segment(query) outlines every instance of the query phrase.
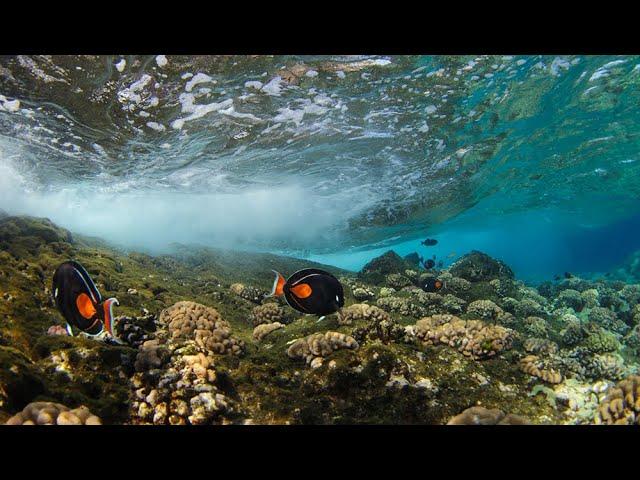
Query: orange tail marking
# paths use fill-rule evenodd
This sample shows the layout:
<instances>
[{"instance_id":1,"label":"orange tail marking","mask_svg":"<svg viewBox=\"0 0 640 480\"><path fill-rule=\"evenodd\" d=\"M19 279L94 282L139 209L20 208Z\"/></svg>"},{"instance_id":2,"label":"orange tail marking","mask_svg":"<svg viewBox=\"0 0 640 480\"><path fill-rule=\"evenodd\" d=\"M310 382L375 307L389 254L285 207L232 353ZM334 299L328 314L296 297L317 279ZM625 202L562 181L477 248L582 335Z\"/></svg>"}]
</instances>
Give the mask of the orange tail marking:
<instances>
[{"instance_id":1,"label":"orange tail marking","mask_svg":"<svg viewBox=\"0 0 640 480\"><path fill-rule=\"evenodd\" d=\"M76 300L76 305L81 315L86 319L90 319L96 314L96 310L90 297L84 293L81 293Z\"/></svg>"},{"instance_id":2,"label":"orange tail marking","mask_svg":"<svg viewBox=\"0 0 640 480\"><path fill-rule=\"evenodd\" d=\"M279 273L274 270L274 272L276 275L276 279L275 279L272 291L270 295L273 296L280 296L284 294L284 290L283 289L286 282L286 279Z\"/></svg>"},{"instance_id":3,"label":"orange tail marking","mask_svg":"<svg viewBox=\"0 0 640 480\"><path fill-rule=\"evenodd\" d=\"M312 288L307 284L302 284L297 285L297 286L292 288L291 291L295 296L302 299L307 298L312 294Z\"/></svg>"}]
</instances>

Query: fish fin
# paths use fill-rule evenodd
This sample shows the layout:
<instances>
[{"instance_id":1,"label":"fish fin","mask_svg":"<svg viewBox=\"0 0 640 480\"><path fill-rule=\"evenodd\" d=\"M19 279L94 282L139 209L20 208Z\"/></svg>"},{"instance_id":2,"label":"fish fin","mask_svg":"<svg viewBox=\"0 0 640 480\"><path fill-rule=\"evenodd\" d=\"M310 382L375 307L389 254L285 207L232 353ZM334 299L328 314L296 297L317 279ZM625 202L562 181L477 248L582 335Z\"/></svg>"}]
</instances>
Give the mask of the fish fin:
<instances>
[{"instance_id":1,"label":"fish fin","mask_svg":"<svg viewBox=\"0 0 640 480\"><path fill-rule=\"evenodd\" d=\"M113 309L113 304L120 306L119 305L119 301L115 298L109 298L103 303L104 317L104 330L108 332L112 337L117 338L113 331L114 326Z\"/></svg>"},{"instance_id":2,"label":"fish fin","mask_svg":"<svg viewBox=\"0 0 640 480\"><path fill-rule=\"evenodd\" d=\"M271 270L275 273L276 277L274 280L273 286L271 292L267 297L280 296L284 294L283 288L286 281L284 277L278 272L274 270Z\"/></svg>"},{"instance_id":3,"label":"fish fin","mask_svg":"<svg viewBox=\"0 0 640 480\"><path fill-rule=\"evenodd\" d=\"M318 323L325 319L327 317L323 315L324 316L322 316L315 322Z\"/></svg>"},{"instance_id":4,"label":"fish fin","mask_svg":"<svg viewBox=\"0 0 640 480\"><path fill-rule=\"evenodd\" d=\"M73 333L71 325L68 323L66 323L66 330L69 336L74 336Z\"/></svg>"}]
</instances>

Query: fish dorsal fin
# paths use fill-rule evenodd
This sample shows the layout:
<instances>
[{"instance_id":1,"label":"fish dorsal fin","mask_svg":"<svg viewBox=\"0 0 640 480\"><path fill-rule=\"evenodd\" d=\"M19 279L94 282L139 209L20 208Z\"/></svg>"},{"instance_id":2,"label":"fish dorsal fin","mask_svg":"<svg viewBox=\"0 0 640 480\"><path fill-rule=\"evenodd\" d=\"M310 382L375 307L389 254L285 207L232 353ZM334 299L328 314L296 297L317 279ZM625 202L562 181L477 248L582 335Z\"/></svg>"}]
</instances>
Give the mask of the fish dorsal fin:
<instances>
[{"instance_id":1,"label":"fish dorsal fin","mask_svg":"<svg viewBox=\"0 0 640 480\"><path fill-rule=\"evenodd\" d=\"M271 292L268 296L280 296L284 294L284 287L286 280L278 271L272 270L275 273L276 277L274 280L273 286Z\"/></svg>"}]
</instances>

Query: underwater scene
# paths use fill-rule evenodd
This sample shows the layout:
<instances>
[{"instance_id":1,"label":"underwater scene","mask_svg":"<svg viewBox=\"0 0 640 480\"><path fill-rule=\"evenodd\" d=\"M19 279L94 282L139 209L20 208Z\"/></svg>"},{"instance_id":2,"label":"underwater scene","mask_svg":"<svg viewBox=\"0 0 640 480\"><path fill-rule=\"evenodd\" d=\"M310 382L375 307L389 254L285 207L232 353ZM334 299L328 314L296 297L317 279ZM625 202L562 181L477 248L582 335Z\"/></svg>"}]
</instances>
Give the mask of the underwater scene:
<instances>
[{"instance_id":1,"label":"underwater scene","mask_svg":"<svg viewBox=\"0 0 640 480\"><path fill-rule=\"evenodd\" d=\"M0 55L0 424L15 425L591 425L640 425L640 56L506 55Z\"/></svg>"}]
</instances>

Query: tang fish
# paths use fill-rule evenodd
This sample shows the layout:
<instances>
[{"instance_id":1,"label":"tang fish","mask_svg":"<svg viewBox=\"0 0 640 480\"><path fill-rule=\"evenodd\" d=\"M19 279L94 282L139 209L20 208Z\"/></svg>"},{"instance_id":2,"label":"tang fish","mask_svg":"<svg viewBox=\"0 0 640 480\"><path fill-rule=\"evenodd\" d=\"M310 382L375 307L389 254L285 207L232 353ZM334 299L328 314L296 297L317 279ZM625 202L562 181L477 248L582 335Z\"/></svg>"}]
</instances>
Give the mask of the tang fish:
<instances>
[{"instance_id":1,"label":"tang fish","mask_svg":"<svg viewBox=\"0 0 640 480\"><path fill-rule=\"evenodd\" d=\"M102 297L95 284L83 266L74 261L67 261L58 266L53 277L52 292L57 307L65 318L69 335L73 335L72 326L91 337L111 337L117 340L113 332L113 304L119 305L117 298L110 298L103 301Z\"/></svg>"},{"instance_id":2,"label":"tang fish","mask_svg":"<svg viewBox=\"0 0 640 480\"><path fill-rule=\"evenodd\" d=\"M429 278L425 283L422 288L425 292L429 292L432 293L440 290L444 285L442 281L438 279L434 278Z\"/></svg>"},{"instance_id":3,"label":"tang fish","mask_svg":"<svg viewBox=\"0 0 640 480\"><path fill-rule=\"evenodd\" d=\"M439 242L435 239L430 239L428 238L421 242L422 245L427 246L433 246L437 244Z\"/></svg>"},{"instance_id":4,"label":"tang fish","mask_svg":"<svg viewBox=\"0 0 640 480\"><path fill-rule=\"evenodd\" d=\"M342 285L334 276L325 271L317 269L303 269L294 273L286 280L281 274L274 270L276 276L270 296L279 296L283 295L289 306L302 313L322 316L337 312L344 304L344 294Z\"/></svg>"},{"instance_id":5,"label":"tang fish","mask_svg":"<svg viewBox=\"0 0 640 480\"><path fill-rule=\"evenodd\" d=\"M423 261L423 264L424 268L428 270L433 268L435 265L435 261L432 259L428 259L425 261Z\"/></svg>"}]
</instances>

